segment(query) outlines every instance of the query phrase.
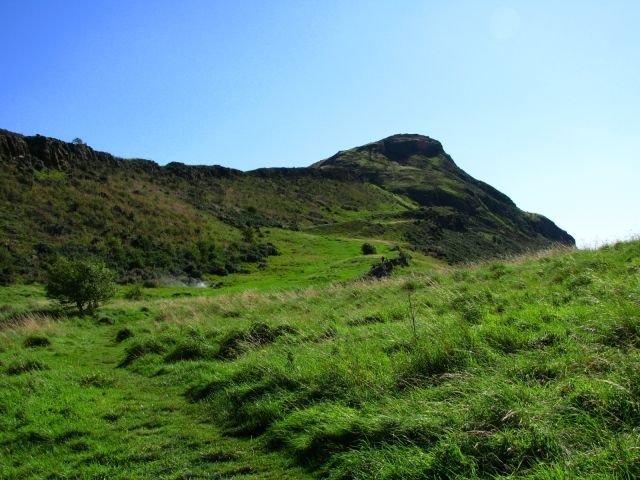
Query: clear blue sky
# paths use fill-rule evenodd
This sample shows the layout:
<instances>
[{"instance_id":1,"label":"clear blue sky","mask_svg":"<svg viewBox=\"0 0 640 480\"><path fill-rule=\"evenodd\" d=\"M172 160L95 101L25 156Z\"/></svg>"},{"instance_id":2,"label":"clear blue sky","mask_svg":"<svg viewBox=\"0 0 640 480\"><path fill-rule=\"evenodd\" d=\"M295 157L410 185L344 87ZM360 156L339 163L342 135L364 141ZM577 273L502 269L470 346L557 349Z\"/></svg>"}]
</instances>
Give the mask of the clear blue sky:
<instances>
[{"instance_id":1,"label":"clear blue sky","mask_svg":"<svg viewBox=\"0 0 640 480\"><path fill-rule=\"evenodd\" d=\"M26 134L38 133L67 140L80 137L95 148L125 157L150 158L162 164L172 161L223 165L247 170L265 166L304 166L342 150L396 133L421 133L439 139L461 168L508 194L521 208L546 214L585 245L640 233L640 1L385 1L331 0L231 1L1 0L0 127Z\"/></svg>"}]
</instances>

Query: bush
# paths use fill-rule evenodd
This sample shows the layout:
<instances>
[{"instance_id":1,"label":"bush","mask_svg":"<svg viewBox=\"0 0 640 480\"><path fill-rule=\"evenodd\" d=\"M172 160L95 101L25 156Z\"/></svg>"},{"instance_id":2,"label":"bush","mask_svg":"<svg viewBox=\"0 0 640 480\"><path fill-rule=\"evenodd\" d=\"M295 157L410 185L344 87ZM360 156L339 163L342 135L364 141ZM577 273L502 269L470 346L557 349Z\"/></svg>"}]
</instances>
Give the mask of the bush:
<instances>
[{"instance_id":1,"label":"bush","mask_svg":"<svg viewBox=\"0 0 640 480\"><path fill-rule=\"evenodd\" d=\"M62 257L50 268L46 282L47 297L55 299L63 305L75 305L81 314L87 310L92 313L102 303L108 300L115 295L114 273L101 263L96 263L85 260L68 260Z\"/></svg>"},{"instance_id":2,"label":"bush","mask_svg":"<svg viewBox=\"0 0 640 480\"><path fill-rule=\"evenodd\" d=\"M142 286L138 285L134 285L128 290L124 293L123 297L128 300L140 300L144 299L145 295Z\"/></svg>"},{"instance_id":3,"label":"bush","mask_svg":"<svg viewBox=\"0 0 640 480\"><path fill-rule=\"evenodd\" d=\"M404 252L400 252L398 258L389 259L381 258L380 262L377 263L372 266L365 276L367 278L374 278L378 279L391 276L396 267L408 267L412 256Z\"/></svg>"},{"instance_id":4,"label":"bush","mask_svg":"<svg viewBox=\"0 0 640 480\"><path fill-rule=\"evenodd\" d=\"M378 253L376 247L372 244L366 242L362 244L361 249L363 255L368 255L374 254Z\"/></svg>"}]
</instances>

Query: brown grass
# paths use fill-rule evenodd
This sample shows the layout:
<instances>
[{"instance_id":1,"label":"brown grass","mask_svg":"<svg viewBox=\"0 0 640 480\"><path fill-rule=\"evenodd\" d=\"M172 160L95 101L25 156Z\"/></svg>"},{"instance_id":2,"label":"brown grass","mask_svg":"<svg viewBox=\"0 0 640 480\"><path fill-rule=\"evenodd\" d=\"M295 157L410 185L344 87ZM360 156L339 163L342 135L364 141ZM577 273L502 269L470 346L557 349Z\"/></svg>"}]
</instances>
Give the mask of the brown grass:
<instances>
[{"instance_id":1,"label":"brown grass","mask_svg":"<svg viewBox=\"0 0 640 480\"><path fill-rule=\"evenodd\" d=\"M57 320L53 317L47 315L35 313L26 313L10 321L0 324L0 335L5 336L11 336L17 334L26 334L46 332L51 333L55 331L57 327Z\"/></svg>"}]
</instances>

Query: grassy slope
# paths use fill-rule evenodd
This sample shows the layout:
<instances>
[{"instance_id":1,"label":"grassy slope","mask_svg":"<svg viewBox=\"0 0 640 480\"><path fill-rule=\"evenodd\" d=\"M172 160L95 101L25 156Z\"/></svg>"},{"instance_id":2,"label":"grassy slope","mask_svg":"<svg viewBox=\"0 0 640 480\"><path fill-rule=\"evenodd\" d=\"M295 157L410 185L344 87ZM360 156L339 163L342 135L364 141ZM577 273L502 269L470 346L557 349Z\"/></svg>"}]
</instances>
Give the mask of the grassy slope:
<instances>
[{"instance_id":1,"label":"grassy slope","mask_svg":"<svg viewBox=\"0 0 640 480\"><path fill-rule=\"evenodd\" d=\"M211 277L211 282L222 282L225 288L219 294L254 289L263 291L268 290L277 290L325 285L332 282L344 281L359 277L368 271L372 264L383 256L394 257L398 254L389 250L400 242L319 235L303 232L294 232L276 228L266 230L264 239L277 246L282 255L268 258L268 268L263 270L254 266L249 273L235 274L222 277ZM441 262L412 251L414 268L419 269L442 264ZM364 241L370 242L377 247L378 255L361 256L361 248Z\"/></svg>"},{"instance_id":2,"label":"grassy slope","mask_svg":"<svg viewBox=\"0 0 640 480\"><path fill-rule=\"evenodd\" d=\"M125 161L120 169L112 168L90 177L74 171L46 170L30 172L22 182L10 167L0 169L0 215L4 237L0 245L0 274L4 264L11 265L18 280L36 280L56 255L88 257L95 256L104 260L124 278L184 275L185 265L194 264L204 269L203 274L212 272L207 269L208 253L202 253L199 244L217 248L223 264L225 259L222 251L241 241L243 228L247 226L280 225L294 229L317 223L339 222L354 218L366 220L375 215L390 215L412 207L406 201L373 185L302 176L291 178L250 175L189 180L176 175L163 177L153 172L130 172Z\"/></svg>"},{"instance_id":3,"label":"grassy slope","mask_svg":"<svg viewBox=\"0 0 640 480\"><path fill-rule=\"evenodd\" d=\"M640 314L640 242L630 242L594 251L564 251L506 262L450 269L424 263L411 274L379 282L357 282L283 291L265 273L255 272L255 290L197 298L152 298L135 302L119 300L102 309L96 319L27 317L24 324L0 332L0 462L3 478L94 478L106 476L110 478L300 478L325 474L332 478L466 478L470 477L585 478L637 478L640 473ZM2 289L3 302L16 298L16 309L41 308L45 302L25 297L25 288ZM409 291L416 310L416 339L409 318ZM324 272L299 275L303 286ZM281 266L289 279L297 276L296 267ZM117 343L116 336L126 328L134 335ZM323 245L328 253L336 249L332 239ZM46 338L50 344L30 347L40 338Z\"/></svg>"}]
</instances>

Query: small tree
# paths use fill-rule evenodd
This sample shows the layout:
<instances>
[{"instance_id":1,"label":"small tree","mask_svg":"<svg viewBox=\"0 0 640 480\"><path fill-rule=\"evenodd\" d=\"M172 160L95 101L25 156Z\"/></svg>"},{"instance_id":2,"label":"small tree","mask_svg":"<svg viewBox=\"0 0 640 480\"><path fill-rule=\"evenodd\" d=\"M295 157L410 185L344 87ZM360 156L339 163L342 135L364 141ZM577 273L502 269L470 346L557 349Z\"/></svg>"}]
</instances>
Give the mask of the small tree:
<instances>
[{"instance_id":1,"label":"small tree","mask_svg":"<svg viewBox=\"0 0 640 480\"><path fill-rule=\"evenodd\" d=\"M377 249L376 248L373 244L366 242L362 244L361 248L362 254L367 255L375 254L377 253Z\"/></svg>"},{"instance_id":2,"label":"small tree","mask_svg":"<svg viewBox=\"0 0 640 480\"><path fill-rule=\"evenodd\" d=\"M85 145L84 141L81 138L77 137L72 140L72 142L73 144L78 145Z\"/></svg>"},{"instance_id":3,"label":"small tree","mask_svg":"<svg viewBox=\"0 0 640 480\"><path fill-rule=\"evenodd\" d=\"M83 260L71 260L59 258L48 272L46 283L46 293L47 297L57 300L63 305L75 305L78 310L82 315L85 311L92 312L102 303L113 297L115 293L114 274L104 264Z\"/></svg>"}]
</instances>

